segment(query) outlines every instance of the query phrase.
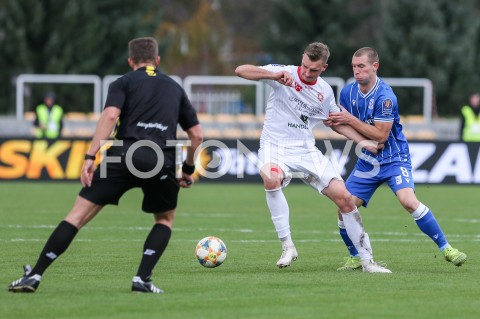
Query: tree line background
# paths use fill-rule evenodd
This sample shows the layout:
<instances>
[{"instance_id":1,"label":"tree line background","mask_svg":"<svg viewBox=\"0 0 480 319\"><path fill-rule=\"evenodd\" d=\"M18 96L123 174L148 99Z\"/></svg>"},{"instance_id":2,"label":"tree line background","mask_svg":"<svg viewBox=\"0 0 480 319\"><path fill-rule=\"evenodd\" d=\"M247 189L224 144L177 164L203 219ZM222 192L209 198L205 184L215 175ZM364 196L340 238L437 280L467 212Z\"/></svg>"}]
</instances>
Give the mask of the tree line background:
<instances>
[{"instance_id":1,"label":"tree line background","mask_svg":"<svg viewBox=\"0 0 480 319\"><path fill-rule=\"evenodd\" d=\"M154 36L159 42L162 71L184 77L188 75L233 75L236 65L248 63L258 65L271 63L300 64L302 51L308 43L318 41L326 43L331 51L329 66L323 76L336 76L346 79L352 77L351 56L359 47L373 46L380 54L380 77L414 77L429 78L434 83L434 110L438 116L456 116L470 93L480 91L480 0L449 1L445 0L245 0L107 0L0 0L0 114L13 114L15 110L15 77L22 73L49 74L96 74L102 77L109 74L122 74L129 71L126 61L128 56L127 44L130 39L140 36ZM60 104L68 111L92 111L92 89L88 86L62 86L34 85L28 93L31 110L40 101L46 90L54 89ZM397 90L402 114L421 113L421 92L413 90Z\"/></svg>"}]
</instances>

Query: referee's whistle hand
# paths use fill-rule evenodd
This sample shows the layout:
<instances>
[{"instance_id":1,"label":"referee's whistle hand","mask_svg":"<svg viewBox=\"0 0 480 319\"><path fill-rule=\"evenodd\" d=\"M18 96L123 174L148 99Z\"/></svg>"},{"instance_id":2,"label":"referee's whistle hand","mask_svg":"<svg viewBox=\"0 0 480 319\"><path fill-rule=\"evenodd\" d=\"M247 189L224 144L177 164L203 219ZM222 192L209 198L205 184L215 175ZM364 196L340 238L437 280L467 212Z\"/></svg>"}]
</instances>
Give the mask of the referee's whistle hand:
<instances>
[{"instance_id":1,"label":"referee's whistle hand","mask_svg":"<svg viewBox=\"0 0 480 319\"><path fill-rule=\"evenodd\" d=\"M179 183L180 187L185 188L191 188L193 184L193 180L191 179L183 179L183 178L179 180Z\"/></svg>"}]
</instances>

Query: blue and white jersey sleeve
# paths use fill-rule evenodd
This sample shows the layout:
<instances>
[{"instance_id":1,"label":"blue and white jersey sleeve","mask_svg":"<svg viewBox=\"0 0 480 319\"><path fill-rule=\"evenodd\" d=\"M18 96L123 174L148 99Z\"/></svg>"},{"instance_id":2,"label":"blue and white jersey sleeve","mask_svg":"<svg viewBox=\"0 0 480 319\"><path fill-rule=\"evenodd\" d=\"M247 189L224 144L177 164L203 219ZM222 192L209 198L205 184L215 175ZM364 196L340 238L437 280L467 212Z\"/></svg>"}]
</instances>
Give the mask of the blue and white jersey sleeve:
<instances>
[{"instance_id":1,"label":"blue and white jersey sleeve","mask_svg":"<svg viewBox=\"0 0 480 319\"><path fill-rule=\"evenodd\" d=\"M353 85L352 82L351 84L347 84L347 85L343 87L340 93L339 104L349 111L349 113L352 113L352 103L349 102L353 99L351 99L351 93Z\"/></svg>"},{"instance_id":2,"label":"blue and white jersey sleeve","mask_svg":"<svg viewBox=\"0 0 480 319\"><path fill-rule=\"evenodd\" d=\"M398 115L398 105L396 97L394 94L388 94L389 89L383 89L382 91L375 100L374 117L374 121L381 122L390 122L394 121L396 113Z\"/></svg>"}]
</instances>

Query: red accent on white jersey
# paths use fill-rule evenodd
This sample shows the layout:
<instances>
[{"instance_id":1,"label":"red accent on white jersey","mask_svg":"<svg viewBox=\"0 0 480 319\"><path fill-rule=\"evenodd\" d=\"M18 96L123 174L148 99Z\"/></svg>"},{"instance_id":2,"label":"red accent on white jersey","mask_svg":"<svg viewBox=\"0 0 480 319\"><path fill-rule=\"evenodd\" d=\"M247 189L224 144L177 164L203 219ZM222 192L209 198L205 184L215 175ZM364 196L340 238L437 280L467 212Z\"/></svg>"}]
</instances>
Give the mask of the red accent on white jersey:
<instances>
[{"instance_id":1,"label":"red accent on white jersey","mask_svg":"<svg viewBox=\"0 0 480 319\"><path fill-rule=\"evenodd\" d=\"M267 103L265 114L265 118L260 142L261 146L266 142L276 145L280 145L294 147L293 143L299 142L299 147L312 146L316 145L312 130L320 122L326 119L330 112L336 112L340 111L337 105L333 91L330 85L320 77L316 81L309 84L301 80L299 75L297 66L271 65L261 66L261 68L274 72L286 71L293 75L294 81L293 86L285 86L276 81L270 80L261 80L272 88ZM299 91L298 86L302 87Z\"/></svg>"}]
</instances>

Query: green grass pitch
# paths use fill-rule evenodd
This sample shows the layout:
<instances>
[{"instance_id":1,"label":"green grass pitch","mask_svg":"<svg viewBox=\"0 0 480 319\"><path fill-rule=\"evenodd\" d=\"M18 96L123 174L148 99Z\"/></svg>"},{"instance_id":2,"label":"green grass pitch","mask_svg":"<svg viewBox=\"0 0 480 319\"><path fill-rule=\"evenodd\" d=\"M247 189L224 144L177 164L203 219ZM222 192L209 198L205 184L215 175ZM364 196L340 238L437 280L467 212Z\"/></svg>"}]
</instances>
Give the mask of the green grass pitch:
<instances>
[{"instance_id":1,"label":"green grass pitch","mask_svg":"<svg viewBox=\"0 0 480 319\"><path fill-rule=\"evenodd\" d=\"M49 183L5 182L0 184L0 285L0 318L10 319L19 318L89 318L317 318L477 318L480 310L480 241L479 186L417 186L417 196L433 211L452 245L468 253L468 262L459 268L445 261L433 242L420 232L412 218L402 209L388 188L379 188L368 209L361 209L366 230L370 235L376 261L385 261L394 274L365 274L361 272L336 272L347 252L338 234L335 207L329 200L302 184L291 185L284 191L290 204L292 233L300 258L290 268L276 269L275 264L281 253L280 243L276 237L265 202L265 195L261 184L216 184L198 183L190 190L182 190L171 242L155 270L153 281L167 292L163 295L130 293L130 285L140 259L144 240L152 225L152 218L140 211L141 192L133 189L123 197L119 207L108 206L89 224L81 230L68 250L45 273L38 291L33 294L14 294L7 292L7 285L21 276L22 264L35 262L42 247L53 229L69 210L79 189L79 183ZM194 248L198 240L208 235L219 236L226 244L229 253L224 264L214 269L203 268L194 258Z\"/></svg>"}]
</instances>

